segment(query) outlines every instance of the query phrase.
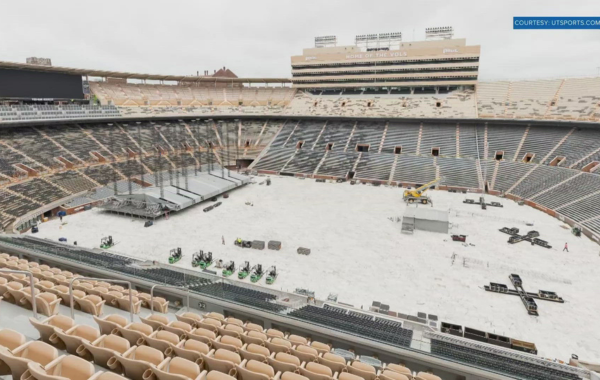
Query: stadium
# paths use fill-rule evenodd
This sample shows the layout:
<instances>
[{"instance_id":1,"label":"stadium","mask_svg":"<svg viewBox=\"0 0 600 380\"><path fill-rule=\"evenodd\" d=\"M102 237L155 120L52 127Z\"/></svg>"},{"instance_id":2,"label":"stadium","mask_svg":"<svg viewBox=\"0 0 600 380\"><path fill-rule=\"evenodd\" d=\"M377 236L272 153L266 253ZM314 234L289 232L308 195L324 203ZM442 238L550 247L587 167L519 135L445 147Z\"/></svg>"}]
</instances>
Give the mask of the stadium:
<instances>
[{"instance_id":1,"label":"stadium","mask_svg":"<svg viewBox=\"0 0 600 380\"><path fill-rule=\"evenodd\" d=\"M240 380L354 380L599 379L600 331L597 327L600 305L597 301L600 226L600 77L516 81L479 81L480 47L455 36L452 27L427 28L425 40L405 42L401 33L357 35L353 45L339 46L335 36L316 37L314 46L291 58L291 78L241 78L225 67L188 76L72 68L52 65L50 59L28 58L26 63L0 61L0 316L0 375L23 379Z\"/></svg>"}]
</instances>

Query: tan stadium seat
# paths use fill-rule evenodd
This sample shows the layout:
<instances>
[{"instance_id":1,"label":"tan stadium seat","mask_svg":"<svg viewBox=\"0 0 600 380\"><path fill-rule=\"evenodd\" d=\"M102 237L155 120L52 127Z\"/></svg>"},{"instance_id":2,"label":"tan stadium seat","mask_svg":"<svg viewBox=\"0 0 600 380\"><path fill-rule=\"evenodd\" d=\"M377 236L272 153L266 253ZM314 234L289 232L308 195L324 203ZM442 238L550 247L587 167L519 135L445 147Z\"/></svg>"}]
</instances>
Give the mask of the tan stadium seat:
<instances>
[{"instance_id":1,"label":"tan stadium seat","mask_svg":"<svg viewBox=\"0 0 600 380\"><path fill-rule=\"evenodd\" d=\"M338 355L334 354L330 352L327 352L317 358L318 363L322 364L330 368L334 372L342 373L342 371L346 371L346 360L342 357Z\"/></svg>"},{"instance_id":2,"label":"tan stadium seat","mask_svg":"<svg viewBox=\"0 0 600 380\"><path fill-rule=\"evenodd\" d=\"M87 353L82 351L83 349L87 350L93 359L94 363L103 367L108 368L108 361L114 356L120 356L130 349L130 345L129 341L116 335L103 335L93 342L84 341L78 350L78 354L83 357L87 356Z\"/></svg>"},{"instance_id":3,"label":"tan stadium seat","mask_svg":"<svg viewBox=\"0 0 600 380\"><path fill-rule=\"evenodd\" d=\"M87 380L129 380L124 377L111 372L98 371L98 372L89 379Z\"/></svg>"},{"instance_id":4,"label":"tan stadium seat","mask_svg":"<svg viewBox=\"0 0 600 380\"><path fill-rule=\"evenodd\" d=\"M33 261L29 261L31 262L28 262L28 266L31 268L37 268L39 267L39 263Z\"/></svg>"},{"instance_id":5,"label":"tan stadium seat","mask_svg":"<svg viewBox=\"0 0 600 380\"><path fill-rule=\"evenodd\" d=\"M395 364L391 363L386 365L385 370L389 370L397 373L402 374L410 378L412 378L412 372L409 368L399 364Z\"/></svg>"},{"instance_id":6,"label":"tan stadium seat","mask_svg":"<svg viewBox=\"0 0 600 380\"><path fill-rule=\"evenodd\" d=\"M51 281L58 284L54 277L54 273L50 271L45 270L47 271L42 270L40 280L44 280Z\"/></svg>"},{"instance_id":7,"label":"tan stadium seat","mask_svg":"<svg viewBox=\"0 0 600 380\"><path fill-rule=\"evenodd\" d=\"M321 353L330 352L331 350L331 346L327 344L320 342L316 341L312 341L310 345L310 347L314 348L315 349L321 354Z\"/></svg>"},{"instance_id":8,"label":"tan stadium seat","mask_svg":"<svg viewBox=\"0 0 600 380\"><path fill-rule=\"evenodd\" d=\"M29 276L22 273L11 273L10 275L11 281L19 282L19 283L23 284L24 287L29 285L30 280ZM34 284L36 284L40 280L35 278L34 279Z\"/></svg>"},{"instance_id":9,"label":"tan stadium seat","mask_svg":"<svg viewBox=\"0 0 600 380\"><path fill-rule=\"evenodd\" d=\"M160 331L155 331L147 337L142 338L138 340L137 345L142 345L144 344L159 350L165 354L166 350L175 346L180 343L180 339L178 335L168 331L162 330Z\"/></svg>"},{"instance_id":10,"label":"tan stadium seat","mask_svg":"<svg viewBox=\"0 0 600 380\"><path fill-rule=\"evenodd\" d=\"M63 285L67 287L69 287L73 278L73 277L64 276L63 274L60 275L64 277L67 279L58 281L58 285ZM72 285L74 286L80 283L82 281L77 280L73 280Z\"/></svg>"},{"instance_id":11,"label":"tan stadium seat","mask_svg":"<svg viewBox=\"0 0 600 380\"><path fill-rule=\"evenodd\" d=\"M8 264L8 260L4 258L0 258L0 268L6 268ZM8 276L8 273L0 273L0 276L6 278L5 276Z\"/></svg>"},{"instance_id":12,"label":"tan stadium seat","mask_svg":"<svg viewBox=\"0 0 600 380\"><path fill-rule=\"evenodd\" d=\"M286 335L282 332L276 329L271 329L273 328L266 330L266 335L270 338L276 337L279 338L284 338L285 336Z\"/></svg>"},{"instance_id":13,"label":"tan stadium seat","mask_svg":"<svg viewBox=\"0 0 600 380\"><path fill-rule=\"evenodd\" d=\"M209 371L206 376L206 380L236 380L236 378L220 372L218 371Z\"/></svg>"},{"instance_id":14,"label":"tan stadium seat","mask_svg":"<svg viewBox=\"0 0 600 380\"><path fill-rule=\"evenodd\" d=\"M28 260L26 259L19 259L17 260L19 264L28 264Z\"/></svg>"},{"instance_id":15,"label":"tan stadium seat","mask_svg":"<svg viewBox=\"0 0 600 380\"><path fill-rule=\"evenodd\" d=\"M144 338L149 335L153 332L152 327L146 324L139 322L134 322L122 327L117 327L119 334L129 341L131 345L135 345L140 338Z\"/></svg>"},{"instance_id":16,"label":"tan stadium seat","mask_svg":"<svg viewBox=\"0 0 600 380\"><path fill-rule=\"evenodd\" d=\"M385 369L382 373L378 375L378 378L382 380L408 380L412 379L412 375L409 374L410 378L407 375L403 374L390 370Z\"/></svg>"},{"instance_id":17,"label":"tan stadium seat","mask_svg":"<svg viewBox=\"0 0 600 380\"><path fill-rule=\"evenodd\" d=\"M44 366L46 365L58 357L58 350L44 342L38 341L30 341L12 350L0 346L0 363L3 363L7 365L9 369L9 373L13 376L13 379L20 379L24 372L28 369L27 364L30 362L35 362ZM0 368L2 368L2 364L0 364Z\"/></svg>"},{"instance_id":18,"label":"tan stadium seat","mask_svg":"<svg viewBox=\"0 0 600 380\"><path fill-rule=\"evenodd\" d=\"M300 375L296 373L289 372L285 372L281 375L280 379L283 380L309 380L307 377Z\"/></svg>"},{"instance_id":19,"label":"tan stadium seat","mask_svg":"<svg viewBox=\"0 0 600 380\"><path fill-rule=\"evenodd\" d=\"M268 348L257 344L251 343L252 344L247 344L242 347L239 352L241 356L244 360L256 360L264 363L271 354Z\"/></svg>"},{"instance_id":20,"label":"tan stadium seat","mask_svg":"<svg viewBox=\"0 0 600 380\"><path fill-rule=\"evenodd\" d=\"M260 345L264 345L265 343L268 339L267 335L261 332L253 330L251 330L246 332L246 334L242 335L241 339L246 343L248 344L252 343Z\"/></svg>"},{"instance_id":21,"label":"tan stadium seat","mask_svg":"<svg viewBox=\"0 0 600 380\"><path fill-rule=\"evenodd\" d=\"M42 291L48 291L56 286L53 282L42 280L44 281L40 281L36 284L34 286Z\"/></svg>"},{"instance_id":22,"label":"tan stadium seat","mask_svg":"<svg viewBox=\"0 0 600 380\"><path fill-rule=\"evenodd\" d=\"M31 295L31 288L22 286L20 287L17 286L11 287L10 284L14 284L16 283L12 282L10 283L9 284L8 293L11 295L12 299L16 305L22 306L21 301L25 296L30 295ZM37 295L40 293L39 289L34 289L34 294Z\"/></svg>"},{"instance_id":23,"label":"tan stadium seat","mask_svg":"<svg viewBox=\"0 0 600 380\"><path fill-rule=\"evenodd\" d=\"M10 350L13 350L22 345L27 341L24 335L16 331L9 329L2 329L0 332L0 347L4 347Z\"/></svg>"},{"instance_id":24,"label":"tan stadium seat","mask_svg":"<svg viewBox=\"0 0 600 380\"><path fill-rule=\"evenodd\" d=\"M324 365L313 362L308 362L299 369L301 375L306 377L310 380L331 380L333 375L332 370L328 367L324 366Z\"/></svg>"},{"instance_id":25,"label":"tan stadium seat","mask_svg":"<svg viewBox=\"0 0 600 380\"><path fill-rule=\"evenodd\" d=\"M265 346L272 352L280 352L288 353L292 352L290 351L292 347L292 343L284 339L275 337L276 338L271 338L270 340L265 342Z\"/></svg>"},{"instance_id":26,"label":"tan stadium seat","mask_svg":"<svg viewBox=\"0 0 600 380\"><path fill-rule=\"evenodd\" d=\"M0 296L3 296L8 290L7 285L9 282L6 278L2 277L0 277Z\"/></svg>"},{"instance_id":27,"label":"tan stadium seat","mask_svg":"<svg viewBox=\"0 0 600 380\"><path fill-rule=\"evenodd\" d=\"M196 325L203 328L217 332L220 327L222 327L222 325L221 321L211 318L205 318L201 321L196 322Z\"/></svg>"},{"instance_id":28,"label":"tan stadium seat","mask_svg":"<svg viewBox=\"0 0 600 380\"><path fill-rule=\"evenodd\" d=\"M291 354L297 357L303 362L309 362L316 361L319 354L317 350L311 347L303 345L299 345L289 351Z\"/></svg>"},{"instance_id":29,"label":"tan stadium seat","mask_svg":"<svg viewBox=\"0 0 600 380\"><path fill-rule=\"evenodd\" d=\"M24 271L28 271L29 267L28 265L23 263L19 262L17 266L18 269Z\"/></svg>"},{"instance_id":30,"label":"tan stadium seat","mask_svg":"<svg viewBox=\"0 0 600 380\"><path fill-rule=\"evenodd\" d=\"M203 374L199 365L186 359L178 357L168 358L156 367L148 371L144 374L144 380L151 379L152 377L148 372L151 372L159 380L200 380L200 375Z\"/></svg>"},{"instance_id":31,"label":"tan stadium seat","mask_svg":"<svg viewBox=\"0 0 600 380\"><path fill-rule=\"evenodd\" d=\"M247 322L244 326L245 330L250 331L254 331L261 332L261 334L264 330L265 329L261 326L260 325L249 322Z\"/></svg>"},{"instance_id":32,"label":"tan stadium seat","mask_svg":"<svg viewBox=\"0 0 600 380\"><path fill-rule=\"evenodd\" d=\"M138 314L140 312L142 301L137 298L139 297L132 296L131 299L131 303L130 300L129 295L117 299L117 303L119 308L128 312L132 310L134 314Z\"/></svg>"},{"instance_id":33,"label":"tan stadium seat","mask_svg":"<svg viewBox=\"0 0 600 380\"><path fill-rule=\"evenodd\" d=\"M356 360L351 363L351 365L347 367L348 372L355 375L359 376L366 380L374 380L377 376L376 370L373 366Z\"/></svg>"},{"instance_id":34,"label":"tan stadium seat","mask_svg":"<svg viewBox=\"0 0 600 380\"><path fill-rule=\"evenodd\" d=\"M244 326L244 322L241 320L233 317L229 317L225 319L225 323L237 325L242 327Z\"/></svg>"},{"instance_id":35,"label":"tan stadium seat","mask_svg":"<svg viewBox=\"0 0 600 380\"><path fill-rule=\"evenodd\" d=\"M64 305L65 305L70 308L70 297L68 287L64 287L66 288L66 292L63 292L64 289L59 285L53 288L53 290L55 290L57 294L62 300ZM75 301L86 296L86 293L80 290L73 290L73 301L75 309L79 308L79 304Z\"/></svg>"},{"instance_id":36,"label":"tan stadium seat","mask_svg":"<svg viewBox=\"0 0 600 380\"><path fill-rule=\"evenodd\" d=\"M65 304L62 295L66 293L68 296L68 287L63 285L54 285L53 287L47 290L47 291L56 295L61 299L61 303L64 304Z\"/></svg>"},{"instance_id":37,"label":"tan stadium seat","mask_svg":"<svg viewBox=\"0 0 600 380\"><path fill-rule=\"evenodd\" d=\"M49 292L42 292L35 297L36 303L36 311L41 314L49 317L58 314L59 310L59 306L61 299L56 295ZM25 294L24 298L20 300L21 305L29 309L32 309L32 300L30 294Z\"/></svg>"},{"instance_id":38,"label":"tan stadium seat","mask_svg":"<svg viewBox=\"0 0 600 380\"><path fill-rule=\"evenodd\" d=\"M419 372L415 378L415 380L442 380L440 377L427 372Z\"/></svg>"},{"instance_id":39,"label":"tan stadium seat","mask_svg":"<svg viewBox=\"0 0 600 380\"><path fill-rule=\"evenodd\" d=\"M90 326L84 325L76 325L65 331L59 330L57 329L54 335L50 337L50 342L54 343L58 340L62 341L65 345L67 352L73 355L77 355L77 349L84 341L91 342L95 341L100 336L100 332L96 329ZM87 355L86 360L91 360L91 355Z\"/></svg>"},{"instance_id":40,"label":"tan stadium seat","mask_svg":"<svg viewBox=\"0 0 600 380\"><path fill-rule=\"evenodd\" d=\"M103 287L107 289L111 287L111 284L107 282L103 281L98 281L97 283L96 281L95 287Z\"/></svg>"},{"instance_id":41,"label":"tan stadium seat","mask_svg":"<svg viewBox=\"0 0 600 380\"><path fill-rule=\"evenodd\" d=\"M197 326L195 325L202 320L202 316L196 313L190 312L185 312L181 314L176 314L176 317L178 321L184 322L189 324L193 326Z\"/></svg>"},{"instance_id":42,"label":"tan stadium seat","mask_svg":"<svg viewBox=\"0 0 600 380\"><path fill-rule=\"evenodd\" d=\"M225 350L221 348L206 355L202 353L202 359L201 363L202 369L209 371L217 371L231 375L235 375L236 371L236 365L240 365L242 361L241 358L238 354L231 351Z\"/></svg>"},{"instance_id":43,"label":"tan stadium seat","mask_svg":"<svg viewBox=\"0 0 600 380\"><path fill-rule=\"evenodd\" d=\"M83 312L91 314L94 316L98 316L102 315L104 305L106 301L99 296L95 295L88 295L82 298L77 298L76 301L80 308Z\"/></svg>"},{"instance_id":44,"label":"tan stadium seat","mask_svg":"<svg viewBox=\"0 0 600 380\"><path fill-rule=\"evenodd\" d=\"M111 285L109 288L110 291L115 291L123 293L122 292L126 289L123 286L117 285Z\"/></svg>"},{"instance_id":45,"label":"tan stadium seat","mask_svg":"<svg viewBox=\"0 0 600 380\"><path fill-rule=\"evenodd\" d=\"M141 292L140 291L137 295L137 296L141 301L142 299L142 306L146 308L149 308L151 295L147 293Z\"/></svg>"},{"instance_id":46,"label":"tan stadium seat","mask_svg":"<svg viewBox=\"0 0 600 380\"><path fill-rule=\"evenodd\" d=\"M79 276L69 271L65 270L63 270L62 272L61 270L61 275L67 277L65 278L70 279L74 277Z\"/></svg>"},{"instance_id":47,"label":"tan stadium seat","mask_svg":"<svg viewBox=\"0 0 600 380\"><path fill-rule=\"evenodd\" d=\"M79 290L83 291L87 293L90 290L94 288L94 285L91 284L87 282L81 282L78 284L73 286L73 289Z\"/></svg>"},{"instance_id":48,"label":"tan stadium seat","mask_svg":"<svg viewBox=\"0 0 600 380\"><path fill-rule=\"evenodd\" d=\"M205 315L205 317L215 319L221 321L225 320L224 314L223 316L222 314L215 312L209 312L209 313Z\"/></svg>"},{"instance_id":49,"label":"tan stadium seat","mask_svg":"<svg viewBox=\"0 0 600 380\"><path fill-rule=\"evenodd\" d=\"M5 259L9 258L11 256L7 253L0 253L0 258Z\"/></svg>"},{"instance_id":50,"label":"tan stadium seat","mask_svg":"<svg viewBox=\"0 0 600 380\"><path fill-rule=\"evenodd\" d=\"M67 279L64 275L60 274L55 274L53 278L53 281L57 284L62 284L62 283L67 281Z\"/></svg>"},{"instance_id":51,"label":"tan stadium seat","mask_svg":"<svg viewBox=\"0 0 600 380\"><path fill-rule=\"evenodd\" d=\"M245 331L242 327L236 324L228 324L223 327L217 329L221 335L227 335L232 336L237 338L241 338Z\"/></svg>"},{"instance_id":52,"label":"tan stadium seat","mask_svg":"<svg viewBox=\"0 0 600 380\"><path fill-rule=\"evenodd\" d=\"M238 353L243 346L243 342L239 339L228 335L223 335L212 341L212 344L215 349L224 349Z\"/></svg>"},{"instance_id":53,"label":"tan stadium seat","mask_svg":"<svg viewBox=\"0 0 600 380\"><path fill-rule=\"evenodd\" d=\"M121 292L109 290L107 293L102 293L102 297L106 302L108 305L113 306L117 306L118 302L118 298L119 299L123 297L123 295Z\"/></svg>"},{"instance_id":54,"label":"tan stadium seat","mask_svg":"<svg viewBox=\"0 0 600 380\"><path fill-rule=\"evenodd\" d=\"M343 372L339 374L337 378L339 380L363 380L363 378L357 375L347 372Z\"/></svg>"},{"instance_id":55,"label":"tan stadium seat","mask_svg":"<svg viewBox=\"0 0 600 380\"><path fill-rule=\"evenodd\" d=\"M103 295L109 292L108 288L99 286L97 286L95 287L87 290L87 293L91 295L94 295L102 297L104 299Z\"/></svg>"},{"instance_id":56,"label":"tan stadium seat","mask_svg":"<svg viewBox=\"0 0 600 380\"><path fill-rule=\"evenodd\" d=\"M133 289L125 289L121 292L125 295L129 295L130 292L133 296L137 296L139 292L137 290ZM98 286L98 284L95 285Z\"/></svg>"},{"instance_id":57,"label":"tan stadium seat","mask_svg":"<svg viewBox=\"0 0 600 380\"><path fill-rule=\"evenodd\" d=\"M106 335L110 334L118 327L124 327L129 323L128 319L120 315L115 314L111 314L101 318L94 316L93 317L97 324L98 324L99 328L101 334Z\"/></svg>"},{"instance_id":58,"label":"tan stadium seat","mask_svg":"<svg viewBox=\"0 0 600 380\"><path fill-rule=\"evenodd\" d=\"M11 303L15 303L15 299L11 293L11 291L18 290L22 289L24 285L19 282L14 281L10 281L3 285L3 291L5 288L5 292L1 295L4 297L4 301Z\"/></svg>"},{"instance_id":59,"label":"tan stadium seat","mask_svg":"<svg viewBox=\"0 0 600 380\"><path fill-rule=\"evenodd\" d=\"M34 267L30 266L29 271L33 276L35 278L41 279L41 272L42 272L38 267Z\"/></svg>"},{"instance_id":60,"label":"tan stadium seat","mask_svg":"<svg viewBox=\"0 0 600 380\"><path fill-rule=\"evenodd\" d=\"M133 380L143 380L143 375L146 370L154 368L164 360L164 355L160 351L148 346L133 346L120 356L115 356L108 361L108 368L118 373L122 373L126 378Z\"/></svg>"},{"instance_id":61,"label":"tan stadium seat","mask_svg":"<svg viewBox=\"0 0 600 380\"><path fill-rule=\"evenodd\" d=\"M48 343L54 346L59 349L65 349L64 342L58 340L58 342L51 342L50 339L56 332L57 330L66 331L75 326L74 320L69 317L59 314L57 314L46 319L42 321L40 321L34 318L29 318L30 323L37 329L40 335L40 339L44 342Z\"/></svg>"},{"instance_id":62,"label":"tan stadium seat","mask_svg":"<svg viewBox=\"0 0 600 380\"><path fill-rule=\"evenodd\" d=\"M147 318L141 317L139 317L142 322L152 327L153 330L156 330L160 328L164 328L169 322L169 320L166 316L158 314L151 314L146 317Z\"/></svg>"},{"instance_id":63,"label":"tan stadium seat","mask_svg":"<svg viewBox=\"0 0 600 380\"><path fill-rule=\"evenodd\" d=\"M211 342L217 338L217 334L213 331L202 328L196 328L188 334L187 335L189 339L192 339L200 341L208 344L212 344L213 343Z\"/></svg>"},{"instance_id":64,"label":"tan stadium seat","mask_svg":"<svg viewBox=\"0 0 600 380\"><path fill-rule=\"evenodd\" d=\"M156 311L162 313L168 313L168 311L169 301L162 297L156 297L156 296L152 299L153 303L153 311ZM143 301L139 300L140 304ZM138 297L133 297L136 298Z\"/></svg>"},{"instance_id":65,"label":"tan stadium seat","mask_svg":"<svg viewBox=\"0 0 600 380\"><path fill-rule=\"evenodd\" d=\"M48 265L44 264L40 265L39 264L39 269L43 271L49 271L50 269L50 267Z\"/></svg>"},{"instance_id":66,"label":"tan stadium seat","mask_svg":"<svg viewBox=\"0 0 600 380\"><path fill-rule=\"evenodd\" d=\"M268 358L268 364L274 368L276 372L284 372L288 371L291 372L295 372L299 371L301 363L300 359L295 356L286 353L280 352Z\"/></svg>"},{"instance_id":67,"label":"tan stadium seat","mask_svg":"<svg viewBox=\"0 0 600 380\"><path fill-rule=\"evenodd\" d=\"M201 354L208 354L210 351L210 347L208 344L192 339L182 341L175 346L167 350L165 353L166 356L175 356L182 357L188 360L195 362L202 358Z\"/></svg>"},{"instance_id":68,"label":"tan stadium seat","mask_svg":"<svg viewBox=\"0 0 600 380\"><path fill-rule=\"evenodd\" d=\"M45 366L32 362L28 363L28 369L23 375L23 379L48 380L68 379L71 380L88 380L94 375L95 369L92 363L73 355L62 355Z\"/></svg>"},{"instance_id":69,"label":"tan stadium seat","mask_svg":"<svg viewBox=\"0 0 600 380\"><path fill-rule=\"evenodd\" d=\"M297 335L292 334L287 337L287 338L289 341L293 343L293 345L299 345L297 344L307 345L309 344L309 340L307 338Z\"/></svg>"},{"instance_id":70,"label":"tan stadium seat","mask_svg":"<svg viewBox=\"0 0 600 380\"><path fill-rule=\"evenodd\" d=\"M255 360L250 360L244 364L246 365L237 365L237 375L240 380L270 380L274 378L276 373L274 369L269 365Z\"/></svg>"},{"instance_id":71,"label":"tan stadium seat","mask_svg":"<svg viewBox=\"0 0 600 380\"><path fill-rule=\"evenodd\" d=\"M59 274L63 271L62 270L58 268L54 267L53 267L48 270L54 274L54 275Z\"/></svg>"},{"instance_id":72,"label":"tan stadium seat","mask_svg":"<svg viewBox=\"0 0 600 380\"><path fill-rule=\"evenodd\" d=\"M193 327L189 324L184 322L178 321L171 321L171 322L164 326L163 328L166 330L176 334L180 336L187 334L193 331Z\"/></svg>"},{"instance_id":73,"label":"tan stadium seat","mask_svg":"<svg viewBox=\"0 0 600 380\"><path fill-rule=\"evenodd\" d=\"M14 270L18 270L18 265L19 265L17 261L15 260L7 260L6 264L6 268L9 269Z\"/></svg>"}]
</instances>

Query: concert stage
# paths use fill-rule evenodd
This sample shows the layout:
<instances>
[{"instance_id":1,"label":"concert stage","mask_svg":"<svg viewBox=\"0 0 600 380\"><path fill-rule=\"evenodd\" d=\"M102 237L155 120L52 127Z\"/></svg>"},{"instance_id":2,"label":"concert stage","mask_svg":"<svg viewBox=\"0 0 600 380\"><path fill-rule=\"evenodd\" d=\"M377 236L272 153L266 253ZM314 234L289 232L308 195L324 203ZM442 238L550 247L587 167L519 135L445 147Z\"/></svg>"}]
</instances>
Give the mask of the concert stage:
<instances>
[{"instance_id":1,"label":"concert stage","mask_svg":"<svg viewBox=\"0 0 600 380\"><path fill-rule=\"evenodd\" d=\"M225 170L223 177L220 167L208 172L201 172L176 181L175 179L163 181L161 186L144 187L129 194L118 194L105 199L99 207L109 211L153 219L173 212L182 210L244 185L250 182L250 178L235 172Z\"/></svg>"}]
</instances>

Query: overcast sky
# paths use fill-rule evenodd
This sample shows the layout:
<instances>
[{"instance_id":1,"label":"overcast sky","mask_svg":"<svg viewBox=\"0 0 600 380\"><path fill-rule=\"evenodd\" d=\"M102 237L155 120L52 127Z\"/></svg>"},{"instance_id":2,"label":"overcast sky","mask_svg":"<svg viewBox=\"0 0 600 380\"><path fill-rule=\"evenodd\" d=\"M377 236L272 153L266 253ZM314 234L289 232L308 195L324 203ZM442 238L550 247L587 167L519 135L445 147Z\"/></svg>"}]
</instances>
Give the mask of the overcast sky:
<instances>
[{"instance_id":1,"label":"overcast sky","mask_svg":"<svg viewBox=\"0 0 600 380\"><path fill-rule=\"evenodd\" d=\"M454 26L455 37L466 38L468 44L482 45L480 79L485 80L597 76L600 65L600 30L538 30L512 30L512 16L600 16L600 0L481 0L465 1L401 0L389 1L367 0L299 0L247 1L119 0L86 1L78 0L0 0L0 60L22 62L29 56L50 57L55 66L162 74L189 75L226 66L241 77L290 77L290 56L302 54L302 48L313 47L315 36L338 35L338 44L353 44L355 34L402 32L404 41L423 39L425 27Z\"/></svg>"}]
</instances>

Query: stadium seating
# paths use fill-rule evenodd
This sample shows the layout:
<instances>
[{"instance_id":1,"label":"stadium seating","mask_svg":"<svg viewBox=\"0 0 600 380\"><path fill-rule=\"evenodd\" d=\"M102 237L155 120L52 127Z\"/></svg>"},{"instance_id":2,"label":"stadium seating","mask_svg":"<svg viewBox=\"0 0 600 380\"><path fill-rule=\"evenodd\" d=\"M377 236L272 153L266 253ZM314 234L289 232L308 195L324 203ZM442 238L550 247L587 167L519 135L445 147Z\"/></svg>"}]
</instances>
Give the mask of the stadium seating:
<instances>
[{"instance_id":1,"label":"stadium seating","mask_svg":"<svg viewBox=\"0 0 600 380\"><path fill-rule=\"evenodd\" d=\"M208 87L160 85L95 82L90 82L90 88L103 104L112 104L118 106L200 106L204 105L225 106L236 106L241 103L246 106L271 105L286 105L292 99L294 90L290 88L262 87L251 88L229 87L216 88Z\"/></svg>"},{"instance_id":2,"label":"stadium seating","mask_svg":"<svg viewBox=\"0 0 600 380\"><path fill-rule=\"evenodd\" d=\"M375 319L371 315L365 314L348 314L346 310L342 310L335 308L320 308L308 305L300 309L295 310L287 315L301 319L306 320L350 333L365 336L394 345L401 346L409 346L412 338L412 330L402 328L401 323L389 320Z\"/></svg>"},{"instance_id":3,"label":"stadium seating","mask_svg":"<svg viewBox=\"0 0 600 380\"><path fill-rule=\"evenodd\" d=\"M587 207L585 202L557 210L566 203L552 197L565 187L556 187L563 183L578 186L573 202L593 193L590 187L579 187L583 178L595 178L598 174L593 169L580 179L580 170L589 171L593 161L600 160L600 133L593 128L510 124L506 122L449 123L388 121L292 119L266 120L253 118L239 120L187 121L104 123L98 122L1 129L0 134L0 191L6 195L1 198L0 224L3 229L19 227L24 215L41 215L48 205L63 200L68 207L85 205L119 193L140 189L142 176L145 183L154 185L160 177L156 172L161 170L163 180L174 177L174 169L183 168L189 173L203 170L202 165L227 161L233 166L235 158L255 160L250 169L264 172L330 178L356 179L378 183L414 185L426 183L440 176L445 179L444 187L481 191L486 183L488 189L530 200L586 224L591 232L600 233L594 220L599 214L576 211L578 206ZM522 92L516 113L530 95ZM548 92L546 84L540 84L539 92ZM206 140L214 145L208 152ZM334 97L327 95L329 103L335 101ZM128 176L135 180L128 184ZM576 214L589 216L583 219Z\"/></svg>"},{"instance_id":4,"label":"stadium seating","mask_svg":"<svg viewBox=\"0 0 600 380\"><path fill-rule=\"evenodd\" d=\"M0 106L0 121L11 122L17 121L36 120L69 119L78 119L108 117L116 117L120 116L119 110L115 106L76 105L24 105Z\"/></svg>"},{"instance_id":5,"label":"stadium seating","mask_svg":"<svg viewBox=\"0 0 600 380\"><path fill-rule=\"evenodd\" d=\"M431 339L431 349L432 353L440 356L446 358L469 364L490 368L494 368L495 371L519 378L523 378L540 380L579 379L579 375L567 373L560 371L553 371L535 364L521 362L512 358L490 352L486 352L437 339Z\"/></svg>"}]
</instances>

